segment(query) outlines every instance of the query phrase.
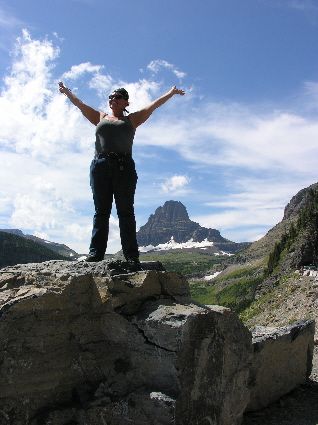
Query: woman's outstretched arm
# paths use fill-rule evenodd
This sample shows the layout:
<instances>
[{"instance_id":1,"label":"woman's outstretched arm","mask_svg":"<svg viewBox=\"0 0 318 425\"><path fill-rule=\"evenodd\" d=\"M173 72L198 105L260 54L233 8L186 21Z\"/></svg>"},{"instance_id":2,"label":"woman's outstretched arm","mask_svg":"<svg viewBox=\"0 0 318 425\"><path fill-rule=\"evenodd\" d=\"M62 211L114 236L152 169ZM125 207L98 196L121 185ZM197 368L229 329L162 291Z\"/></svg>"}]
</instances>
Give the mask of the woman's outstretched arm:
<instances>
[{"instance_id":1,"label":"woman's outstretched arm","mask_svg":"<svg viewBox=\"0 0 318 425\"><path fill-rule=\"evenodd\" d=\"M85 104L79 99L74 95L70 89L64 86L63 82L59 82L59 91L68 97L68 98L75 106L79 108L82 113L92 124L97 125L99 122L101 118L101 114L100 112Z\"/></svg>"},{"instance_id":2,"label":"woman's outstretched arm","mask_svg":"<svg viewBox=\"0 0 318 425\"><path fill-rule=\"evenodd\" d=\"M165 103L172 97L177 94L181 95L185 95L185 91L177 88L174 85L167 93L163 95L141 110L134 113L129 114L129 118L136 129L136 127L137 127L146 121L150 116L154 110L161 106Z\"/></svg>"}]
</instances>

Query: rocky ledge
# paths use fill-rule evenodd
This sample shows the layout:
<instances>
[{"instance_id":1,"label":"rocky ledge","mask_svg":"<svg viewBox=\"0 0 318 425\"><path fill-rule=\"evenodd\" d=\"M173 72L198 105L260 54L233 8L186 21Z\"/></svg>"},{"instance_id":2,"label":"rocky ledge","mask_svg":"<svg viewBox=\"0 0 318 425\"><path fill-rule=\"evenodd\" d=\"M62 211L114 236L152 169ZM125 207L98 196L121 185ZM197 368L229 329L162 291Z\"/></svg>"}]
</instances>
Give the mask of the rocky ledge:
<instances>
[{"instance_id":1,"label":"rocky ledge","mask_svg":"<svg viewBox=\"0 0 318 425\"><path fill-rule=\"evenodd\" d=\"M255 361L255 341L253 346L251 333L230 310L222 307L197 305L190 300L188 284L180 275L158 270L149 270L136 273L111 275L106 261L94 264L51 261L42 263L22 265L1 269L0 275L0 424L21 425L210 425L239 425L253 393L258 383L257 372L259 357ZM301 345L306 354L306 368L297 384L307 376L313 332L302 333ZM302 324L304 329L313 329L313 324ZM297 332L293 331L292 341L297 340ZM273 334L272 330L267 339L272 343Z\"/></svg>"}]
</instances>

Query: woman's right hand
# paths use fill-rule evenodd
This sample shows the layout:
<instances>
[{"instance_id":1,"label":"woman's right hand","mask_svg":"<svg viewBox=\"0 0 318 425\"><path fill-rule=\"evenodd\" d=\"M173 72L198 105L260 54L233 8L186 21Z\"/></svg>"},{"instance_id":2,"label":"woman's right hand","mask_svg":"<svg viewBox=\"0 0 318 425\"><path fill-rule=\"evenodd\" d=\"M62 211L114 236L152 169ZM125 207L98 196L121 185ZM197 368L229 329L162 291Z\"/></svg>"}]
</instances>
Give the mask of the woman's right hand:
<instances>
[{"instance_id":1,"label":"woman's right hand","mask_svg":"<svg viewBox=\"0 0 318 425\"><path fill-rule=\"evenodd\" d=\"M79 99L77 97L70 89L65 86L64 85L62 81L61 80L58 84L60 93L64 94L82 113L90 122L96 126L99 122L101 118L101 115L99 111L97 111L93 108L88 105L85 104Z\"/></svg>"}]
</instances>

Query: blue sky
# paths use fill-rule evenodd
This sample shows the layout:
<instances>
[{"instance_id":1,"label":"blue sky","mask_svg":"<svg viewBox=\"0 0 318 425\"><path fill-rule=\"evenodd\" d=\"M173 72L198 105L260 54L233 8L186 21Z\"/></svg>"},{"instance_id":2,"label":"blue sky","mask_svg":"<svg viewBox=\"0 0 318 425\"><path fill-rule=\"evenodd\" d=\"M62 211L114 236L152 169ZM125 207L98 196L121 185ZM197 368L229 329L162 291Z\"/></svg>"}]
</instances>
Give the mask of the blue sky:
<instances>
[{"instance_id":1,"label":"blue sky","mask_svg":"<svg viewBox=\"0 0 318 425\"><path fill-rule=\"evenodd\" d=\"M223 236L235 241L256 240L283 217L283 207L298 190L317 181L318 101L318 3L308 0L227 0L190 2L177 0L147 1L143 0L115 2L92 0L53 0L49 2L11 0L6 3L0 1L0 62L1 84L0 107L0 146L2 161L0 172L0 228L16 228L58 242L65 243L80 252L87 252L90 237L93 208L88 179L88 171L94 148L94 128L57 90L57 82L61 79L85 102L101 110L107 110L107 96L114 87L125 86L130 92L130 111L137 110L168 90L174 84L186 90L186 96L174 98L154 113L148 122L136 131L134 154L139 177L135 206L138 226L142 226L158 206L170 199L179 200L185 204L192 219L205 226L219 229ZM120 248L116 210L112 212L109 251L114 252Z\"/></svg>"}]
</instances>

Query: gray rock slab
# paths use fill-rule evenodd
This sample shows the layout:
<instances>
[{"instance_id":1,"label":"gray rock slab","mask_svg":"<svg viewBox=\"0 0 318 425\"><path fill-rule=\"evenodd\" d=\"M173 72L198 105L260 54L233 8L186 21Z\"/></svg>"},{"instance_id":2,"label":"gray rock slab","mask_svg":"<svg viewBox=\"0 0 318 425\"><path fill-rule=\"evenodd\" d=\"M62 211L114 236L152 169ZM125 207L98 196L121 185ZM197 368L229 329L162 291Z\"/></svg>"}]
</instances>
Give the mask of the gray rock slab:
<instances>
[{"instance_id":1,"label":"gray rock slab","mask_svg":"<svg viewBox=\"0 0 318 425\"><path fill-rule=\"evenodd\" d=\"M311 371L314 342L315 325L314 321L302 321L287 327L275 328L270 328L258 326L252 331L253 337L254 358L251 373L251 380L250 384L251 396L247 410L258 410L267 406L295 388L306 381L309 376Z\"/></svg>"}]
</instances>

